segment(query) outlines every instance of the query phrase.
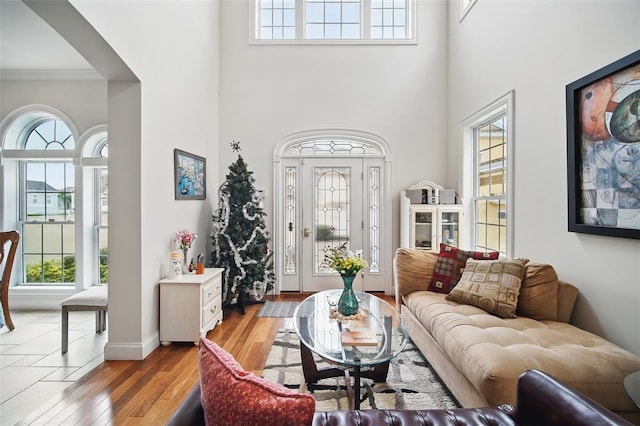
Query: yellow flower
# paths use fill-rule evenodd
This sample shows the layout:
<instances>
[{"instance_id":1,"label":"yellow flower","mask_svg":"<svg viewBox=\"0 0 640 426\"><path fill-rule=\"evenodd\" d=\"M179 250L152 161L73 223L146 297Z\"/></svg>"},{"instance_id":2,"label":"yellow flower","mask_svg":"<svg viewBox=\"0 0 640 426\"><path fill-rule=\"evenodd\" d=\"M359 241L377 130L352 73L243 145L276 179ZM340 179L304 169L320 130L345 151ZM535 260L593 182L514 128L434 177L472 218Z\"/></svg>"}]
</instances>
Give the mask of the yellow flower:
<instances>
[{"instance_id":1,"label":"yellow flower","mask_svg":"<svg viewBox=\"0 0 640 426\"><path fill-rule=\"evenodd\" d=\"M362 249L355 252L348 250L347 251L346 242L340 246L331 248L329 252L325 257L325 259L331 268L332 268L344 276L354 276L361 270L367 266L366 262L362 257Z\"/></svg>"}]
</instances>

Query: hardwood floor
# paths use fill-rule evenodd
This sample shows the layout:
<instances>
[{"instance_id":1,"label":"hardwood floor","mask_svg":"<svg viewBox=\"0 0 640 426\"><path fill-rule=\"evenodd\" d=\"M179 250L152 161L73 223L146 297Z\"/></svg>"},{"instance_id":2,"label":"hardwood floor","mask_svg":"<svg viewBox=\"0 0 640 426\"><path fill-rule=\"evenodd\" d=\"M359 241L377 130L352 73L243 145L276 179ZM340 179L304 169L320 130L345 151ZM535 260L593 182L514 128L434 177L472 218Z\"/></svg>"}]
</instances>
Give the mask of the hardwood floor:
<instances>
[{"instance_id":1,"label":"hardwood floor","mask_svg":"<svg viewBox=\"0 0 640 426\"><path fill-rule=\"evenodd\" d=\"M54 389L46 402L35 406L31 412L20 424L144 425L165 424L199 377L198 364L198 348L191 343L175 343L166 347L160 346L143 361L104 361L83 377L61 390ZM232 354L245 369L260 376L277 331L283 328L292 328L291 319L281 318L257 318L262 305L248 306L244 315L237 310L225 310L224 321L207 334L207 338L217 343ZM266 300L302 300L308 295L297 293L287 293ZM384 299L393 304L393 298L381 295Z\"/></svg>"}]
</instances>

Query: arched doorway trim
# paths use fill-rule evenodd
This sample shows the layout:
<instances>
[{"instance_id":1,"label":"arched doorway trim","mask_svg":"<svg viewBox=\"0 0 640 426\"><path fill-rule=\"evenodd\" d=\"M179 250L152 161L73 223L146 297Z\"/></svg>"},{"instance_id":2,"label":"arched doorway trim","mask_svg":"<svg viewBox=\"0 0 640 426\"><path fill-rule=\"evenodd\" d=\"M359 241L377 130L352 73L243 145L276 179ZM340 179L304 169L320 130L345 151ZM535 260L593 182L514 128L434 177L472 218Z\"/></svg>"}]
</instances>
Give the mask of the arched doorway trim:
<instances>
[{"instance_id":1,"label":"arched doorway trim","mask_svg":"<svg viewBox=\"0 0 640 426\"><path fill-rule=\"evenodd\" d=\"M300 171L306 160L322 158L328 161L343 159L356 159L362 162L366 209L363 215L363 227L366 241L365 256L370 264L368 282L384 283L384 287L378 289L393 294L391 279L391 200L390 187L391 165L391 150L385 139L373 133L347 129L319 129L315 130L292 133L282 138L275 148L273 161L274 165L274 256L277 281L276 291L301 289L302 285L296 286L294 277L300 272L297 266L301 260L300 243L302 232L301 192L311 190L300 186Z\"/></svg>"}]
</instances>

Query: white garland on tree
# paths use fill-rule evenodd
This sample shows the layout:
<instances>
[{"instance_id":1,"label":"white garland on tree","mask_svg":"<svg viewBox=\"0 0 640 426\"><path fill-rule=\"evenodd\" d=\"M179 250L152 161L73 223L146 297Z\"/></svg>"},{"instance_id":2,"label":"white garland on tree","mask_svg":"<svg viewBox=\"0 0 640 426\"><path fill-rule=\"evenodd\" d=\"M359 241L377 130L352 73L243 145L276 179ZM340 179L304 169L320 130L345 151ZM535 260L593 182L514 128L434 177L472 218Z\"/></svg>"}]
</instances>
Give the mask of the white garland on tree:
<instances>
[{"instance_id":1,"label":"white garland on tree","mask_svg":"<svg viewBox=\"0 0 640 426\"><path fill-rule=\"evenodd\" d=\"M221 192L220 200L222 204L221 211L223 215L222 222L216 222L217 233L214 230L214 241L215 249L217 253L221 252L219 241L220 235L224 238L228 244L233 256L234 263L241 273L233 277L231 286L224 286L223 300L227 300L229 292L236 297L238 296L238 285L247 275L244 265L256 264L259 262L254 259L244 259L241 254L246 251L255 240L259 232L265 237L269 237L266 229L257 227L253 230L250 238L246 241L244 245L238 248L232 240L230 235L226 232L228 228L230 220L229 196ZM251 295L258 300L264 296L264 291L268 279L267 270L265 270L263 281L254 281L250 289ZM253 201L245 204L242 209L243 217L250 221L254 221L259 217L258 213L250 215L246 208L256 201L262 201L257 193L253 195ZM229 282L230 276L230 271L227 267L224 272L225 282Z\"/></svg>"}]
</instances>

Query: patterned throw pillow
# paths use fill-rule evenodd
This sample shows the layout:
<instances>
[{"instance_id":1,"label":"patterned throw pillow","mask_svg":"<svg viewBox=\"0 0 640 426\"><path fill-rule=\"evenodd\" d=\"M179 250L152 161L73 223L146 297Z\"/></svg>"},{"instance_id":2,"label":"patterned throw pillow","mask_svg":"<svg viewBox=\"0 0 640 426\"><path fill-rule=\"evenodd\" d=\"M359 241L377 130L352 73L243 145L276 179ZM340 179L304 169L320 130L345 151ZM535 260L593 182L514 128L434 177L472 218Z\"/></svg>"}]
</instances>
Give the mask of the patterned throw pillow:
<instances>
[{"instance_id":1,"label":"patterned throw pillow","mask_svg":"<svg viewBox=\"0 0 640 426\"><path fill-rule=\"evenodd\" d=\"M499 252L486 252L466 251L441 243L440 250L432 278L428 290L441 293L449 293L456 285L460 278L462 269L469 258L475 259L494 260L499 258Z\"/></svg>"},{"instance_id":2,"label":"patterned throw pillow","mask_svg":"<svg viewBox=\"0 0 640 426\"><path fill-rule=\"evenodd\" d=\"M201 399L207 425L250 425L271 426L312 424L315 409L315 400L312 395L298 393L273 382L264 379L244 370L231 355L216 344L204 338L200 338L199 364L202 394Z\"/></svg>"},{"instance_id":3,"label":"patterned throw pillow","mask_svg":"<svg viewBox=\"0 0 640 426\"><path fill-rule=\"evenodd\" d=\"M495 314L503 318L514 318L517 306L520 289L525 272L526 259L518 259L486 261L469 259L464 269L459 283L445 298L449 300L478 307L490 313Z\"/></svg>"}]
</instances>

